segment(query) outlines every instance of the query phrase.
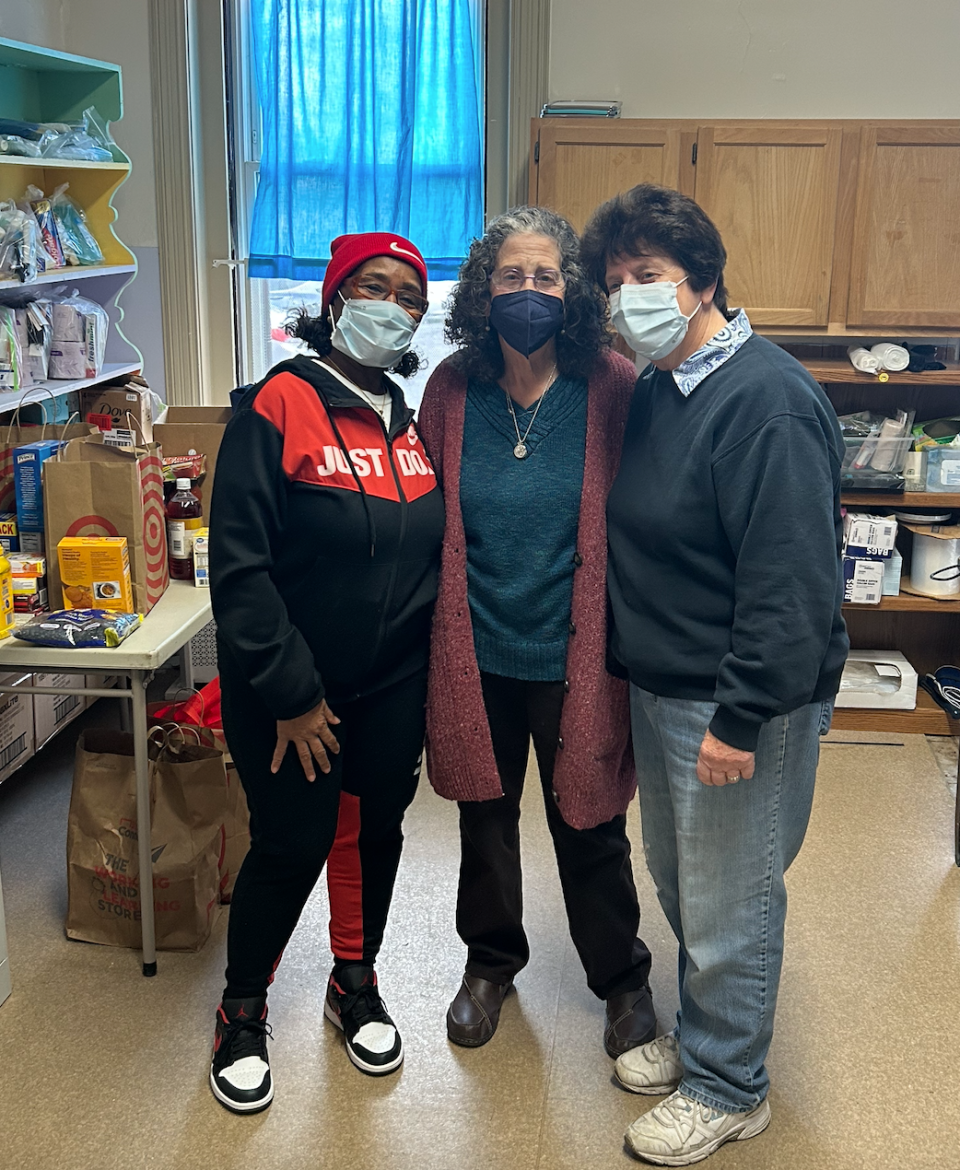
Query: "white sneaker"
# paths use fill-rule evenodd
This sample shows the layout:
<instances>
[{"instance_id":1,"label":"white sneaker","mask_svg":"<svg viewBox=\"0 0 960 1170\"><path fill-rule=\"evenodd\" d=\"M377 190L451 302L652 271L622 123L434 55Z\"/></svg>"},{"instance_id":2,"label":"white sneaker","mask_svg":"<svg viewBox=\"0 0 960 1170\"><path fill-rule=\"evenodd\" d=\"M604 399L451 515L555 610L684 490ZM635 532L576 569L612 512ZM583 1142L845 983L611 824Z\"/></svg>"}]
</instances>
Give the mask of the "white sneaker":
<instances>
[{"instance_id":1,"label":"white sneaker","mask_svg":"<svg viewBox=\"0 0 960 1170\"><path fill-rule=\"evenodd\" d=\"M622 1086L633 1092L648 1095L662 1095L672 1092L682 1080L683 1072L677 1040L673 1033L667 1033L642 1046L629 1050L616 1060L615 1075Z\"/></svg>"},{"instance_id":2,"label":"white sneaker","mask_svg":"<svg viewBox=\"0 0 960 1170\"><path fill-rule=\"evenodd\" d=\"M770 1106L766 1099L750 1112L726 1113L712 1108L677 1091L631 1125L625 1135L626 1144L638 1157L656 1164L668 1166L685 1166L705 1159L727 1141L748 1139L762 1133L770 1122Z\"/></svg>"}]
</instances>

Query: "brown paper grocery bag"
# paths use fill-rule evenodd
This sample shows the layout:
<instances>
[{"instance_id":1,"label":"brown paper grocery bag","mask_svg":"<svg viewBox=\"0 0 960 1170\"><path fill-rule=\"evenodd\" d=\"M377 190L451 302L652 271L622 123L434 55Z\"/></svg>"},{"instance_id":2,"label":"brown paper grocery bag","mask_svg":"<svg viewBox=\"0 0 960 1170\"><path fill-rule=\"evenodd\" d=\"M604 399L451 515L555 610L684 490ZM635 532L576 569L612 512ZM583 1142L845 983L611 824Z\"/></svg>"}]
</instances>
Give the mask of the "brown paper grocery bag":
<instances>
[{"instance_id":1,"label":"brown paper grocery bag","mask_svg":"<svg viewBox=\"0 0 960 1170\"><path fill-rule=\"evenodd\" d=\"M236 767L226 754L224 758L227 786L227 804L224 819L224 838L220 864L220 901L226 904L230 902L239 869L250 847L249 810Z\"/></svg>"},{"instance_id":2,"label":"brown paper grocery bag","mask_svg":"<svg viewBox=\"0 0 960 1170\"><path fill-rule=\"evenodd\" d=\"M65 536L121 536L127 539L135 606L140 613L147 614L163 594L169 583L161 459L156 443L140 448L115 448L104 444L101 435L90 435L70 441L57 457L45 461L43 478L48 580L51 608L62 606L62 590L57 553L58 542Z\"/></svg>"},{"instance_id":3,"label":"brown paper grocery bag","mask_svg":"<svg viewBox=\"0 0 960 1170\"><path fill-rule=\"evenodd\" d=\"M68 891L67 934L70 938L108 945L141 947L140 899L133 735L105 730L87 730L78 740L67 836ZM222 837L224 788L222 756L215 748L162 746L152 743L150 768L154 907L158 949L197 951L208 939L219 898L219 859Z\"/></svg>"}]
</instances>

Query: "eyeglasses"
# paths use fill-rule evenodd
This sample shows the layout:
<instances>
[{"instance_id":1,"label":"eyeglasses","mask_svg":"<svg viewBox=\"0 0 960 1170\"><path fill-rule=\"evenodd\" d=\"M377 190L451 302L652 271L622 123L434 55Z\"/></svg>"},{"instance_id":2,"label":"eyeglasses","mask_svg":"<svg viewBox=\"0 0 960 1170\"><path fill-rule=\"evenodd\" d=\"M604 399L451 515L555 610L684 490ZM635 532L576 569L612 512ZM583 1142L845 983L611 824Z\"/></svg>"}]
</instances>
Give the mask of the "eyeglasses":
<instances>
[{"instance_id":1,"label":"eyeglasses","mask_svg":"<svg viewBox=\"0 0 960 1170\"><path fill-rule=\"evenodd\" d=\"M411 315L422 316L428 308L428 302L421 296L409 290L403 289L398 291L383 283L370 277L364 277L360 279L352 281L351 285L356 295L360 298L379 300L385 300L394 295L399 306Z\"/></svg>"},{"instance_id":2,"label":"eyeglasses","mask_svg":"<svg viewBox=\"0 0 960 1170\"><path fill-rule=\"evenodd\" d=\"M491 277L491 285L497 290L507 292L513 292L521 290L528 280L532 281L536 290L543 293L553 293L563 288L565 284L565 279L561 272L551 269L543 269L534 274L526 274L516 268L506 268L494 272Z\"/></svg>"}]
</instances>

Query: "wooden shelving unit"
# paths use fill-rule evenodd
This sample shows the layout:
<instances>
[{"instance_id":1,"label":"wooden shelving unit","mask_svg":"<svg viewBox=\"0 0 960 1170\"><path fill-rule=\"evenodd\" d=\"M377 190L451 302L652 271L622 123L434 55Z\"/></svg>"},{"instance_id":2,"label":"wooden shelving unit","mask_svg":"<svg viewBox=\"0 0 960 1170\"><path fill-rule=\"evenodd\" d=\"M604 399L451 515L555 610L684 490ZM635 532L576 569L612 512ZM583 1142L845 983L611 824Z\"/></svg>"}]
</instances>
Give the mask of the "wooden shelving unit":
<instances>
[{"instance_id":1,"label":"wooden shelving unit","mask_svg":"<svg viewBox=\"0 0 960 1170\"><path fill-rule=\"evenodd\" d=\"M898 373L888 372L885 382L875 374L865 374L855 369L848 360L802 360L802 363L815 380L823 384L840 384L874 386L897 385L908 385L921 388L926 385L935 386L960 386L960 363L947 363L947 369L914 373L905 371Z\"/></svg>"},{"instance_id":2,"label":"wooden shelving unit","mask_svg":"<svg viewBox=\"0 0 960 1170\"><path fill-rule=\"evenodd\" d=\"M960 508L960 493L919 492L893 493L848 492L841 495L841 503L846 506L872 507L910 512L919 508L927 510L938 509L945 511Z\"/></svg>"},{"instance_id":3,"label":"wooden shelving unit","mask_svg":"<svg viewBox=\"0 0 960 1170\"><path fill-rule=\"evenodd\" d=\"M844 603L843 610L862 613L879 612L936 613L960 614L960 599L950 598L940 599L901 592L898 596L884 596L878 604L864 604Z\"/></svg>"},{"instance_id":4,"label":"wooden shelving unit","mask_svg":"<svg viewBox=\"0 0 960 1170\"><path fill-rule=\"evenodd\" d=\"M41 296L52 286L81 287L84 295L105 307L110 321L103 368L98 378L75 381L52 380L23 388L20 392L0 394L0 413L14 409L21 401L40 402L52 395L59 396L142 369L142 356L120 331L119 296L137 273L136 257L115 233L114 194L130 174L131 162L115 145L111 161L39 158L4 155L0 159L0 199L22 200L27 184L35 185L48 195L66 182L68 195L83 209L88 226L103 251L104 263L96 266L70 266L49 270L27 284L10 279L0 280L0 304L19 301L26 292ZM122 111L120 68L114 65L0 38L0 115L33 123L51 122L80 123L86 108L93 105L106 123L119 119Z\"/></svg>"},{"instance_id":5,"label":"wooden shelving unit","mask_svg":"<svg viewBox=\"0 0 960 1170\"><path fill-rule=\"evenodd\" d=\"M951 720L925 691L918 690L916 710L889 710L836 707L832 727L838 730L960 736L960 722Z\"/></svg>"}]
</instances>

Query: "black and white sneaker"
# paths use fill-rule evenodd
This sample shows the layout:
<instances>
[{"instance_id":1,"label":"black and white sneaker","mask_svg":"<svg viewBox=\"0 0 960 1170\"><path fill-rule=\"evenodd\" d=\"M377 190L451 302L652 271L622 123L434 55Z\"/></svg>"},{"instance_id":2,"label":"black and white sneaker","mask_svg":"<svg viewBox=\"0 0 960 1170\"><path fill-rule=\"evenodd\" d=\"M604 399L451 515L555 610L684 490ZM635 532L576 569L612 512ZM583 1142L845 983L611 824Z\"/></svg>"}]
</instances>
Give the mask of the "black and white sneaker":
<instances>
[{"instance_id":1,"label":"black and white sneaker","mask_svg":"<svg viewBox=\"0 0 960 1170\"><path fill-rule=\"evenodd\" d=\"M213 1056L209 1080L212 1091L219 1102L235 1113L252 1113L265 1109L272 1102L274 1091L267 1052L269 1026L266 1022L267 1012L266 997L249 999L224 999L217 1010Z\"/></svg>"},{"instance_id":2,"label":"black and white sneaker","mask_svg":"<svg viewBox=\"0 0 960 1170\"><path fill-rule=\"evenodd\" d=\"M403 1061L402 1040L379 994L376 974L372 966L356 964L343 968L337 976L330 975L324 1007L324 1015L344 1033L347 1052L352 1063L362 1071L371 1075L384 1075L396 1070Z\"/></svg>"}]
</instances>

